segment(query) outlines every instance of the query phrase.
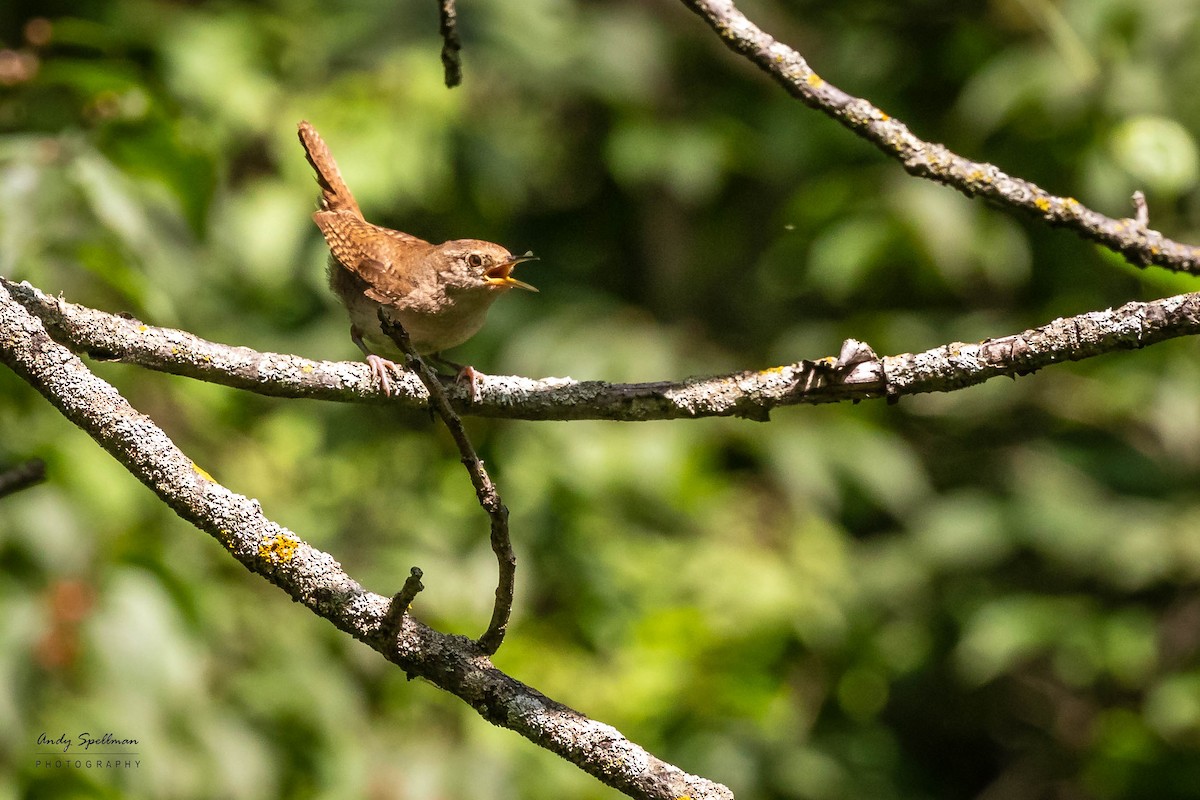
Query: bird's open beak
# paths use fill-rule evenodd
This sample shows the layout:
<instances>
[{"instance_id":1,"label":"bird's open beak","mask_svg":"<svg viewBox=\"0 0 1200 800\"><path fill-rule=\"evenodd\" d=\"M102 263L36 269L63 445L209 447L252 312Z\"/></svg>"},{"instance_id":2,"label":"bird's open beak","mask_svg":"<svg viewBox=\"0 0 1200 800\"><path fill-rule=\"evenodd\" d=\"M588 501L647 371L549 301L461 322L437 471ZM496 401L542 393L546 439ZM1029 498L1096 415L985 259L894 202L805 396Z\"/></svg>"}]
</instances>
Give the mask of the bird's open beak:
<instances>
[{"instance_id":1,"label":"bird's open beak","mask_svg":"<svg viewBox=\"0 0 1200 800\"><path fill-rule=\"evenodd\" d=\"M511 257L507 260L490 268L485 272L487 285L506 288L519 288L531 291L538 292L536 287L511 277L511 272L516 264L537 259L530 251L523 255Z\"/></svg>"}]
</instances>

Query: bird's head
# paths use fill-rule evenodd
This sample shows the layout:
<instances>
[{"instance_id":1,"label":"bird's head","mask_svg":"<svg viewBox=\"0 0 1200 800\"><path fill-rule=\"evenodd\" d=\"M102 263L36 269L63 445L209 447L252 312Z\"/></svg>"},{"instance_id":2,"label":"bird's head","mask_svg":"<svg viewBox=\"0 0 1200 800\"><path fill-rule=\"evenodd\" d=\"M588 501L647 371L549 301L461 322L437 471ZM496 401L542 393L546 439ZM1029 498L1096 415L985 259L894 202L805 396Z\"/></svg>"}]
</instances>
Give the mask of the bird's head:
<instances>
[{"instance_id":1,"label":"bird's head","mask_svg":"<svg viewBox=\"0 0 1200 800\"><path fill-rule=\"evenodd\" d=\"M481 240L464 239L446 242L437 247L439 270L447 287L461 290L484 289L495 292L503 292L514 287L536 292L536 288L511 276L513 269L519 263L537 259L530 252L516 257L502 246Z\"/></svg>"}]
</instances>

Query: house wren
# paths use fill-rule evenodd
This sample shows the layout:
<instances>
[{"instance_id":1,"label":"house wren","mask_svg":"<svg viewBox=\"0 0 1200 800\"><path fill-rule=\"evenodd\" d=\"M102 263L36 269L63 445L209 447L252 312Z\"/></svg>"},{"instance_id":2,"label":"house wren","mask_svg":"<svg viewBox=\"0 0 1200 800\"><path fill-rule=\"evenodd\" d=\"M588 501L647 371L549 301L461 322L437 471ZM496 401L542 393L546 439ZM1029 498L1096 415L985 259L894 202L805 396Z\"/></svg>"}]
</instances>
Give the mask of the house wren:
<instances>
[{"instance_id":1,"label":"house wren","mask_svg":"<svg viewBox=\"0 0 1200 800\"><path fill-rule=\"evenodd\" d=\"M413 235L367 223L320 135L304 120L298 126L299 137L322 192L319 209L312 216L330 248L329 284L350 314L352 339L363 352L386 396L392 392L388 373L398 367L377 353L399 359L403 354L382 330L378 315L380 310L406 330L415 350L422 355L434 355L464 342L479 330L493 301L513 287L536 291L534 287L510 276L515 264L535 258L530 254L514 256L502 246L485 241L469 239L454 240L434 245ZM473 399L477 392L477 372L465 366L461 373L469 378Z\"/></svg>"}]
</instances>

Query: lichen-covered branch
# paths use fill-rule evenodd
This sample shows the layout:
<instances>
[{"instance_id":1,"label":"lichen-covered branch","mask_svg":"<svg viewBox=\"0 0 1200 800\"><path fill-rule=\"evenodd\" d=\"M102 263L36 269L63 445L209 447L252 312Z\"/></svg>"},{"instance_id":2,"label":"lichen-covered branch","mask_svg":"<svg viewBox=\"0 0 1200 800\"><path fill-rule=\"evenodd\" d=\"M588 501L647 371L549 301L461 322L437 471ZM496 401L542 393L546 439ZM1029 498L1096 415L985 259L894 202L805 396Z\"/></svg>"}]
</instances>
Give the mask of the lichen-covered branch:
<instances>
[{"instance_id":1,"label":"lichen-covered branch","mask_svg":"<svg viewBox=\"0 0 1200 800\"><path fill-rule=\"evenodd\" d=\"M1190 293L1148 302L1129 302L1117 308L1058 319L1036 328L977 343L953 343L927 351L889 356L846 372L830 369L837 357L802 361L767 369L652 383L622 384L555 378L536 379L490 375L474 403L463 386L445 385L447 395L458 414L530 420L596 419L638 421L727 416L766 420L773 408L954 390L1000 376L1024 375L1053 364L1079 360L1200 333L1200 293ZM413 408L428 407L428 392L416 374L406 371L394 377L392 398L383 397L364 362L325 362L213 343L182 331L148 326L139 321L69 303L26 285L0 279L0 285L42 321L53 336L74 351L274 396L361 402L394 403Z\"/></svg>"},{"instance_id":2,"label":"lichen-covered branch","mask_svg":"<svg viewBox=\"0 0 1200 800\"><path fill-rule=\"evenodd\" d=\"M488 656L496 652L503 641L509 621L515 590L516 557L512 548L508 522L509 512L470 440L462 421L451 406L437 374L427 365L414 348L407 332L400 324L391 320L381 308L379 318L383 332L395 341L408 360L409 368L417 373L429 394L431 406L445 424L460 452L462 463L467 470L479 503L490 519L490 543L498 563L498 579L492 616L487 629L477 642Z\"/></svg>"},{"instance_id":3,"label":"lichen-covered branch","mask_svg":"<svg viewBox=\"0 0 1200 800\"><path fill-rule=\"evenodd\" d=\"M548 698L495 668L478 644L465 637L437 632L406 615L388 620L389 599L363 589L331 555L311 547L296 534L265 517L257 501L229 491L190 460L150 418L138 412L112 386L95 375L78 358L48 335L41 322L18 303L5 285L0 285L0 362L9 366L187 521L214 537L234 558L343 631L365 642L411 675L422 677L467 702L489 722L515 731L631 797L666 800L687 796L699 800L728 800L733 794L725 787L661 761L607 725L588 718Z\"/></svg>"},{"instance_id":4,"label":"lichen-covered branch","mask_svg":"<svg viewBox=\"0 0 1200 800\"><path fill-rule=\"evenodd\" d=\"M1200 273L1200 247L1174 242L1135 219L1114 219L1089 209L1073 198L1053 195L1029 181L1005 173L990 163L970 161L941 144L921 140L903 123L862 98L852 96L820 77L797 51L768 35L739 11L732 0L683 0L684 4L703 18L729 48L749 59L805 104L826 114L902 163L908 173L948 185L970 196L982 196L1005 207L1025 211L1055 226L1065 227L1120 254L1137 266L1155 265L1182 272Z\"/></svg>"}]
</instances>

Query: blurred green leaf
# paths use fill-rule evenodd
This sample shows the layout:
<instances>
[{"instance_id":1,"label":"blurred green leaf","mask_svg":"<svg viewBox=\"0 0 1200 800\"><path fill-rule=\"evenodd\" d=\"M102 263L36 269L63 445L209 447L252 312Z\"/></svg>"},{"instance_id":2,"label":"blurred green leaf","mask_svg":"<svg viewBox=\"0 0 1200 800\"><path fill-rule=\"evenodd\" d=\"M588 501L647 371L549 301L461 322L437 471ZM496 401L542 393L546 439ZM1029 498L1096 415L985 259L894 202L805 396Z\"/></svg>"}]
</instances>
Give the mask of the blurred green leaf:
<instances>
[{"instance_id":1,"label":"blurred green leaf","mask_svg":"<svg viewBox=\"0 0 1200 800\"><path fill-rule=\"evenodd\" d=\"M1135 180L1145 184L1148 191L1174 196L1194 188L1200 171L1200 157L1193 135L1175 119L1146 115L1129 119L1112 132L1111 145L1114 158Z\"/></svg>"}]
</instances>

